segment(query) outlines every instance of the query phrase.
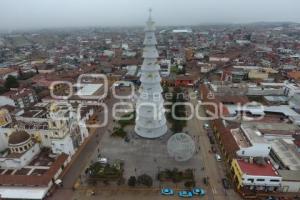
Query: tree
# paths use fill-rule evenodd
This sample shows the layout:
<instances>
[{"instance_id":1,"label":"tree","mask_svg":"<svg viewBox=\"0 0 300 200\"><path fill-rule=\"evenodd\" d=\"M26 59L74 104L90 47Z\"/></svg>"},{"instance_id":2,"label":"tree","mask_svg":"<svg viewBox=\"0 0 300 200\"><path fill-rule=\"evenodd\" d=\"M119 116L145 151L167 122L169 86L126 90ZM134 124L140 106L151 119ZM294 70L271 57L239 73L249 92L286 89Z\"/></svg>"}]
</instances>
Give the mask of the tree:
<instances>
[{"instance_id":1,"label":"tree","mask_svg":"<svg viewBox=\"0 0 300 200\"><path fill-rule=\"evenodd\" d=\"M5 88L7 89L14 88L18 88L19 86L18 80L14 77L15 76L10 75L6 78L6 80L4 84Z\"/></svg>"},{"instance_id":2,"label":"tree","mask_svg":"<svg viewBox=\"0 0 300 200\"><path fill-rule=\"evenodd\" d=\"M181 132L186 125L186 120L180 119L182 120L176 119L173 115L171 116L172 120L172 125L171 129L174 133ZM175 102L185 102L184 95L182 88L178 87L175 87L173 91L173 93L172 97L173 97L172 101L173 105ZM186 116L185 111L186 113L185 106L186 105L179 104L174 107L174 115L179 118L185 117Z\"/></svg>"},{"instance_id":3,"label":"tree","mask_svg":"<svg viewBox=\"0 0 300 200\"><path fill-rule=\"evenodd\" d=\"M195 187L195 181L193 180L191 181L186 181L184 184L184 185L186 188L190 188Z\"/></svg>"},{"instance_id":4,"label":"tree","mask_svg":"<svg viewBox=\"0 0 300 200\"><path fill-rule=\"evenodd\" d=\"M6 92L7 90L5 87L1 86L0 87L0 94L2 94Z\"/></svg>"},{"instance_id":5,"label":"tree","mask_svg":"<svg viewBox=\"0 0 300 200\"><path fill-rule=\"evenodd\" d=\"M134 187L135 186L137 181L135 176L130 176L130 178L128 180L128 186Z\"/></svg>"},{"instance_id":6,"label":"tree","mask_svg":"<svg viewBox=\"0 0 300 200\"><path fill-rule=\"evenodd\" d=\"M204 60L205 62L209 62L209 55L204 55Z\"/></svg>"},{"instance_id":7,"label":"tree","mask_svg":"<svg viewBox=\"0 0 300 200\"><path fill-rule=\"evenodd\" d=\"M139 176L137 180L137 183L141 185L144 185L150 187L154 184L153 183L152 177L146 174L143 174Z\"/></svg>"}]
</instances>

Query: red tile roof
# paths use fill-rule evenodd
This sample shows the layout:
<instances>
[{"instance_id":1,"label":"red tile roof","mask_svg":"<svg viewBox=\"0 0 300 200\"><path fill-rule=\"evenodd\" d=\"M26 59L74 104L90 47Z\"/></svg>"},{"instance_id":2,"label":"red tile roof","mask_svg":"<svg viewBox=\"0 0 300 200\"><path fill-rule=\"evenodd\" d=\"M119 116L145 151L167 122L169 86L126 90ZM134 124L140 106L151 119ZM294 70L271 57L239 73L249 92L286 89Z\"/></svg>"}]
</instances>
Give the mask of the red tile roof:
<instances>
[{"instance_id":1,"label":"red tile roof","mask_svg":"<svg viewBox=\"0 0 300 200\"><path fill-rule=\"evenodd\" d=\"M48 186L49 182L53 179L55 175L68 158L68 155L64 154L63 154L59 156L47 171L47 172L42 175L38 176L39 175L29 175L31 176L23 175L0 175L0 185L7 185L26 186Z\"/></svg>"},{"instance_id":2,"label":"red tile roof","mask_svg":"<svg viewBox=\"0 0 300 200\"><path fill-rule=\"evenodd\" d=\"M248 174L246 175L261 176L278 176L278 173L274 167L273 169L273 165L268 161L265 165L262 165L254 163L250 163L243 160L237 160L237 162L239 166L243 173Z\"/></svg>"}]
</instances>

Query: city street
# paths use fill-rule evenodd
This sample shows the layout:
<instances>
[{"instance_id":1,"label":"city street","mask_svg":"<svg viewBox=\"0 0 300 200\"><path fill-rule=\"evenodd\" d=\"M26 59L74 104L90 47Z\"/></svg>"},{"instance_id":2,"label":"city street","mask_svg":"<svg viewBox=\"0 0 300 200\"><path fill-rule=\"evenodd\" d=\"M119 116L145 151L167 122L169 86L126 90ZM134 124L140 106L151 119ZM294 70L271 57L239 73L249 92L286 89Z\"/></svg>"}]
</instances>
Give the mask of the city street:
<instances>
[{"instance_id":1,"label":"city street","mask_svg":"<svg viewBox=\"0 0 300 200\"><path fill-rule=\"evenodd\" d=\"M209 139L207 135L206 130L204 130L203 126L205 122L200 120L193 116L193 120L189 120L188 126L188 130L195 135L199 135L200 139L199 140L199 144L201 148L200 154L204 163L203 164L205 168L204 174L209 177L210 188L210 192L208 194L211 198L208 199L221 200L227 199L230 200L234 200L241 199L232 189L226 190L224 189L222 184L221 179L225 177L224 169L222 163L216 160L214 153L209 153L211 149L211 145ZM201 105L199 111L199 116L205 116L205 111ZM197 99L191 99L190 101L194 106L198 103ZM190 95L193 96L195 95Z\"/></svg>"}]
</instances>

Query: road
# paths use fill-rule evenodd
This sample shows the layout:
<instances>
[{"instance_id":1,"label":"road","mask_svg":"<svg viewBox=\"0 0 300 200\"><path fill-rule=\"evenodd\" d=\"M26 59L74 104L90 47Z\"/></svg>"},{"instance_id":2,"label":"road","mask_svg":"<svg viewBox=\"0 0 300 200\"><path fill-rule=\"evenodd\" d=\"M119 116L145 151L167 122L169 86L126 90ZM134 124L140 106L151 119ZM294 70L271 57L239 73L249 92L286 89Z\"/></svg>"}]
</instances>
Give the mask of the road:
<instances>
[{"instance_id":1,"label":"road","mask_svg":"<svg viewBox=\"0 0 300 200\"><path fill-rule=\"evenodd\" d=\"M108 115L107 113L108 119L108 125L107 125L103 127L92 130L90 136L86 139L85 143L81 146L77 153L79 155L74 155L72 159L73 159L71 164L69 168L65 174L62 179L63 181L63 187L56 190L53 196L48 199L55 200L60 200L62 199L67 200L71 199L74 194L72 188L82 172L83 172L85 168L90 162L102 136L104 135L107 130L111 125L112 120L112 116L109 111ZM107 105L108 109L112 108L113 103L117 100L114 99L108 99L106 103L107 103ZM101 121L103 118L103 111L99 113L99 120Z\"/></svg>"},{"instance_id":2,"label":"road","mask_svg":"<svg viewBox=\"0 0 300 200\"><path fill-rule=\"evenodd\" d=\"M208 199L217 200L236 200L241 199L232 189L228 190L224 189L222 184L221 179L225 177L224 166L221 162L216 160L214 154L209 152L211 149L211 145L209 139L207 135L206 130L204 130L203 125L206 122L194 117L188 122L188 129L195 135L199 134L199 144L198 144L201 148L200 154L201 154L203 162L205 169L204 171L205 175L209 177L210 188L211 190L207 194L211 197ZM205 112L202 106L200 106L199 111L199 116L205 116ZM195 107L198 103L198 99L191 99L190 101ZM192 96L194 95L189 95Z\"/></svg>"}]
</instances>

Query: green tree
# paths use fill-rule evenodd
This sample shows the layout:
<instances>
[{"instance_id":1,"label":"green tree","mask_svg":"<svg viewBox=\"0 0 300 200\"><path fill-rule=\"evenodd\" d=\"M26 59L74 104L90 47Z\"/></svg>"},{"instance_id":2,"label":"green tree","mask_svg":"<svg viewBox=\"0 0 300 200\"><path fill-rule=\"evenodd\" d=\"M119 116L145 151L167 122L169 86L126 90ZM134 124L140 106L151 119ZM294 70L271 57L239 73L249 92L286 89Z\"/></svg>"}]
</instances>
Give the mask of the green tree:
<instances>
[{"instance_id":1,"label":"green tree","mask_svg":"<svg viewBox=\"0 0 300 200\"><path fill-rule=\"evenodd\" d=\"M18 81L14 76L10 75L6 78L5 84L4 82L4 85L6 89L15 88L19 87L19 83Z\"/></svg>"},{"instance_id":2,"label":"green tree","mask_svg":"<svg viewBox=\"0 0 300 200\"><path fill-rule=\"evenodd\" d=\"M184 185L186 188L190 188L195 187L195 181L193 180L191 181L186 181L184 184Z\"/></svg>"},{"instance_id":3,"label":"green tree","mask_svg":"<svg viewBox=\"0 0 300 200\"><path fill-rule=\"evenodd\" d=\"M209 55L204 55L204 60L205 62L209 62Z\"/></svg>"},{"instance_id":4,"label":"green tree","mask_svg":"<svg viewBox=\"0 0 300 200\"><path fill-rule=\"evenodd\" d=\"M5 87L1 86L0 87L0 94L2 94L6 92L7 90Z\"/></svg>"},{"instance_id":5,"label":"green tree","mask_svg":"<svg viewBox=\"0 0 300 200\"><path fill-rule=\"evenodd\" d=\"M177 105L173 108L174 110L174 117L172 113L172 124L171 129L174 133L181 132L186 125L186 120L174 118L177 117L184 117L186 116L185 111L186 113L185 106L180 104L181 105ZM178 87L175 87L173 91L173 93L172 97L173 97L172 101L173 105L175 102L185 102L184 92L183 92L182 88Z\"/></svg>"},{"instance_id":6,"label":"green tree","mask_svg":"<svg viewBox=\"0 0 300 200\"><path fill-rule=\"evenodd\" d=\"M134 187L135 186L137 181L135 176L130 176L130 178L128 180L128 186Z\"/></svg>"},{"instance_id":7,"label":"green tree","mask_svg":"<svg viewBox=\"0 0 300 200\"><path fill-rule=\"evenodd\" d=\"M143 175L138 176L137 183L141 185L144 185L150 187L154 184L153 183L152 177L146 174L141 174Z\"/></svg>"}]
</instances>

